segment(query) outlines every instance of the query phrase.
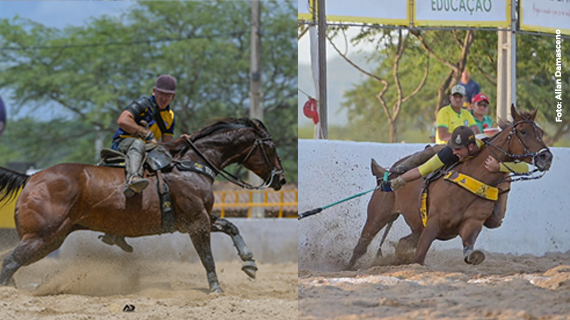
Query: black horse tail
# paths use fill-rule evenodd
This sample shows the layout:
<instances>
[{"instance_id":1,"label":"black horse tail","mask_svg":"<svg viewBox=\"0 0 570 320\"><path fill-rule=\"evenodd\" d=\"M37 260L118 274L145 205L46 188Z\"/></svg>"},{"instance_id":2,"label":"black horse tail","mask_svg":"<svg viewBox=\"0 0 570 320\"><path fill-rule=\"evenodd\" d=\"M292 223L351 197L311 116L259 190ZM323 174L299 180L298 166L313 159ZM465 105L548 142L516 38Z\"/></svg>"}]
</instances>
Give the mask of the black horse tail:
<instances>
[{"instance_id":1,"label":"black horse tail","mask_svg":"<svg viewBox=\"0 0 570 320\"><path fill-rule=\"evenodd\" d=\"M7 199L10 200L14 197L19 190L24 187L30 176L23 174L4 168L0 167L0 202L1 202Z\"/></svg>"}]
</instances>

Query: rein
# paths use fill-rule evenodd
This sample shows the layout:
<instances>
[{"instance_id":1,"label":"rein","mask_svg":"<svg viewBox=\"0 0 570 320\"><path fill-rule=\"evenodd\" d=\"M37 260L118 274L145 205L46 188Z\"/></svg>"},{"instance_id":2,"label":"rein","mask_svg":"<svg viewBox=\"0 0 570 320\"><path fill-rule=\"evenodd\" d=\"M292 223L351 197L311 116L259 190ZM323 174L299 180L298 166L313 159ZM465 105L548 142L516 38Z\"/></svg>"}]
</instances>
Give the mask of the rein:
<instances>
[{"instance_id":1,"label":"rein","mask_svg":"<svg viewBox=\"0 0 570 320\"><path fill-rule=\"evenodd\" d=\"M263 147L263 141L269 141L273 139L267 138L261 139L256 134L256 140L253 145L253 146L247 155L238 165L242 165L251 155L256 146L259 145L262 151L262 153L267 164L271 166L271 170L270 176L267 182L263 181L259 186L254 186L233 175L225 170L224 169L220 170L213 165L188 137L185 137L186 140L195 152L217 173L230 182L247 189L251 189L256 190L268 188L273 182L274 177L283 171L278 171L271 165L269 160Z\"/></svg>"},{"instance_id":2,"label":"rein","mask_svg":"<svg viewBox=\"0 0 570 320\"><path fill-rule=\"evenodd\" d=\"M534 157L549 149L546 146L537 152L530 152L526 144L521 139L516 128L516 126L522 123L528 123L533 127L537 141L542 142L542 140L538 134L538 128L534 121L526 119L511 124L511 129L507 138L507 145L509 145L513 136L517 138L522 147L524 148L525 154L521 155L512 154L501 148L491 143L493 139L489 140L482 140L485 144L501 152L507 157L514 159L520 159L529 157L533 157L533 163L535 162ZM497 184L500 184L504 182L513 182L533 180L542 178L546 172L542 171L537 176L535 173L541 170L535 169L526 173L518 173L511 169L504 161L499 161L512 173L508 177L500 179ZM492 148L490 151L498 161L499 157Z\"/></svg>"}]
</instances>

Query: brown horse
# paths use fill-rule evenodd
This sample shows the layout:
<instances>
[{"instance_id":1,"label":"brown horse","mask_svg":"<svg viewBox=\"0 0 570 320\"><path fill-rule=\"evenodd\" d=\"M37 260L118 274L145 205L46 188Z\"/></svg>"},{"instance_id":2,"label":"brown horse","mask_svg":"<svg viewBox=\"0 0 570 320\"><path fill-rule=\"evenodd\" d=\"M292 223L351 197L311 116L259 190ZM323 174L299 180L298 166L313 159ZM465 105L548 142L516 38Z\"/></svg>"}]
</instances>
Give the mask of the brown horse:
<instances>
[{"instance_id":1,"label":"brown horse","mask_svg":"<svg viewBox=\"0 0 570 320\"><path fill-rule=\"evenodd\" d=\"M0 279L1 285L8 285L13 275L18 269L41 259L61 246L65 238L74 230L92 230L120 236L133 237L160 234L162 230L162 219L155 177L149 177L151 183L143 193L127 198L123 195L125 169L77 164L59 164L31 176L24 175L5 169L0 169L0 201L23 187L16 205L15 216L16 228L21 240L15 249L4 259ZM265 186L278 190L286 181L271 135L260 121L245 119L227 119L201 129L188 139L182 137L169 143L162 144L174 157L175 161L189 160L207 164L216 172L233 163L240 163L263 179ZM210 232L217 229L233 236L238 232L225 222L210 215L214 202L211 178L203 174L189 171L180 171L175 167L171 172L163 174L164 180L169 184L172 203L176 216L173 232L188 233L206 271L210 292L223 292L218 282L210 244Z\"/></svg>"},{"instance_id":2,"label":"brown horse","mask_svg":"<svg viewBox=\"0 0 570 320\"><path fill-rule=\"evenodd\" d=\"M479 264L486 258L481 251L473 249L476 240L485 222L493 212L494 201L482 198L440 177L428 185L428 220L425 228L422 222L419 209L421 188L423 184L422 178L409 183L392 194L375 190L369 203L367 220L358 243L354 249L348 268L353 269L359 258L366 253L368 245L382 228L395 221L401 213L413 233L400 239L396 247L396 257L409 264L409 252L415 250L415 258L412 254L413 262L423 264L428 250L434 240L449 240L459 235L463 242L464 262L471 264ZM501 172L491 173L484 166L485 159L491 155L502 163L518 159L533 164L541 171L548 171L552 161L552 154L542 140L543 131L534 122L536 112L519 114L513 104L511 111L514 121L501 123L503 131L485 143L475 157L454 167L453 171L468 175L491 186L497 186L509 175ZM381 178L385 171L381 166L378 173ZM382 254L380 249L377 256Z\"/></svg>"}]
</instances>

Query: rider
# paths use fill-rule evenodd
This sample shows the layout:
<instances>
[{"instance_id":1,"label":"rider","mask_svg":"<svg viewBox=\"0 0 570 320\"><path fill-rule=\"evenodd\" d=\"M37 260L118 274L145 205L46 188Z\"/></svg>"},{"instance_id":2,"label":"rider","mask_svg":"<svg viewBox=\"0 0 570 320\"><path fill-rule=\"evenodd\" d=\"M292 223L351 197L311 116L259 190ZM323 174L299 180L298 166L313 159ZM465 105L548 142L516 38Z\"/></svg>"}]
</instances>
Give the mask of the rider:
<instances>
[{"instance_id":1,"label":"rider","mask_svg":"<svg viewBox=\"0 0 570 320\"><path fill-rule=\"evenodd\" d=\"M143 96L131 102L119 117L118 122L119 127L113 137L112 149L125 154L126 173L126 185L124 191L125 197L132 197L135 193L139 193L148 186L149 181L143 178L144 171L143 162L147 143L156 143L158 139L162 138L162 142L170 142L173 138L175 119L174 114L170 108L170 104L175 96L176 80L170 75L162 75L157 78L151 97ZM133 248L120 236L106 234L100 237L104 243L111 245L115 244L127 252L132 252Z\"/></svg>"},{"instance_id":2,"label":"rider","mask_svg":"<svg viewBox=\"0 0 570 320\"><path fill-rule=\"evenodd\" d=\"M130 197L137 193L139 193L148 186L149 180L142 178L144 171L142 164L145 151L145 143L156 143L158 139L162 138L162 142L170 142L173 138L175 119L174 114L170 108L170 102L174 99L175 95L176 80L171 75L161 75L158 78L152 92L152 96L148 97L144 96L131 102L121 114L118 120L119 127L113 137L112 149L122 152L126 155L126 169L127 173L124 193L126 197ZM148 128L143 127L143 120L148 124Z\"/></svg>"},{"instance_id":3,"label":"rider","mask_svg":"<svg viewBox=\"0 0 570 320\"><path fill-rule=\"evenodd\" d=\"M386 192L393 192L403 187L406 183L427 175L445 166L449 166L459 162L467 161L478 154L484 142L475 138L475 134L471 128L464 126L460 126L453 131L451 138L446 147L445 147L423 164L406 172L394 179L390 180L381 181L377 189ZM522 173L530 171L526 162L515 162L499 163L494 157L489 155L485 161L485 168L491 172L497 172L499 171L507 173L511 172L508 168L517 173ZM500 226L505 215L507 196L507 192L501 192L499 198L495 204L492 216L485 221L485 226L489 228L496 228ZM499 188L503 191L508 191L509 183L507 188Z\"/></svg>"}]
</instances>

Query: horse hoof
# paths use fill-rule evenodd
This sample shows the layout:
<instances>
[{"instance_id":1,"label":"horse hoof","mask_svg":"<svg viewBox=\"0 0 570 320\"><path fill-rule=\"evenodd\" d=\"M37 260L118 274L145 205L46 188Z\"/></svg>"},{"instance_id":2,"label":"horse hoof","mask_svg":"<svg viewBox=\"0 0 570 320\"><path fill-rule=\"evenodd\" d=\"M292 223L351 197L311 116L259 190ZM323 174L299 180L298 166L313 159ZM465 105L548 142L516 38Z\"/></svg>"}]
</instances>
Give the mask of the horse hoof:
<instances>
[{"instance_id":1,"label":"horse hoof","mask_svg":"<svg viewBox=\"0 0 570 320\"><path fill-rule=\"evenodd\" d=\"M485 256L483 252L479 250L474 250L465 257L465 262L469 264L476 265L477 265L481 263L485 260Z\"/></svg>"},{"instance_id":2,"label":"horse hoof","mask_svg":"<svg viewBox=\"0 0 570 320\"><path fill-rule=\"evenodd\" d=\"M211 288L210 289L210 293L224 293L224 292L219 285L217 285Z\"/></svg>"},{"instance_id":3,"label":"horse hoof","mask_svg":"<svg viewBox=\"0 0 570 320\"><path fill-rule=\"evenodd\" d=\"M242 271L247 274L250 278L255 279L256 277L256 271L258 270L258 266L257 268L255 261L251 260L247 260L249 261L245 261L242 266Z\"/></svg>"}]
</instances>

